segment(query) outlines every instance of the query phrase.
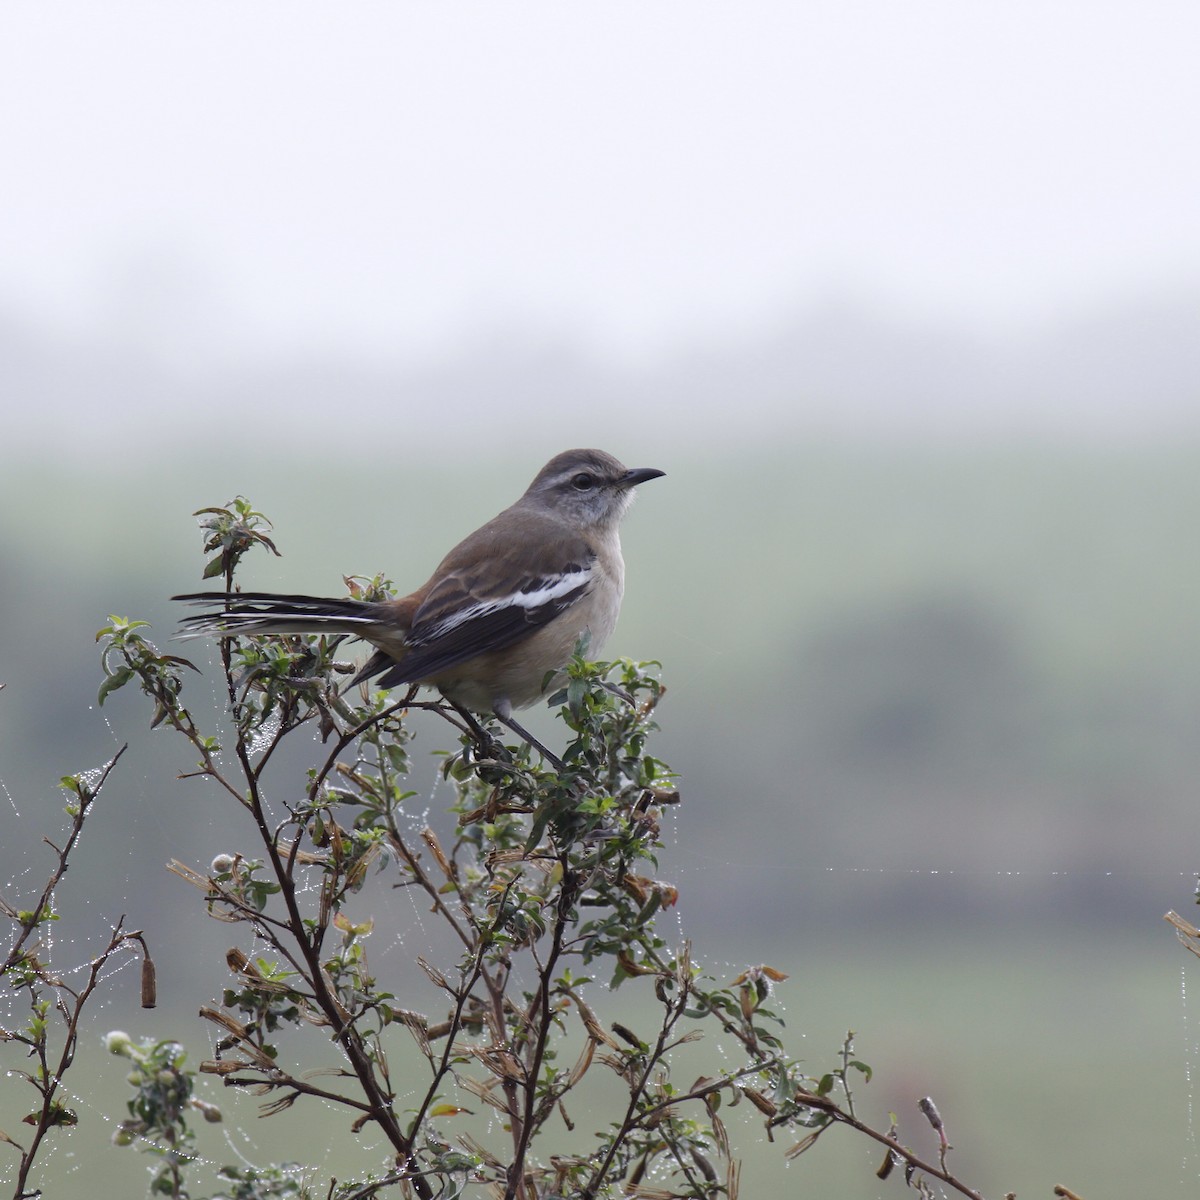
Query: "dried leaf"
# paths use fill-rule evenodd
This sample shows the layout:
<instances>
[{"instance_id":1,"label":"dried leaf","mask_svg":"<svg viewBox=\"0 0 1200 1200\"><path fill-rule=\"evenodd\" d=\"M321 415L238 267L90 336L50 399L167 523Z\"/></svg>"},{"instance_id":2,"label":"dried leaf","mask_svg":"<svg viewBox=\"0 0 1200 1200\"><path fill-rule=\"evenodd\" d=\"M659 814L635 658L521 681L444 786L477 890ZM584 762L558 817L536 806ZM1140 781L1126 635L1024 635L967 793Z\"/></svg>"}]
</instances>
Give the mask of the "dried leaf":
<instances>
[{"instance_id":1,"label":"dried leaf","mask_svg":"<svg viewBox=\"0 0 1200 1200\"><path fill-rule=\"evenodd\" d=\"M778 1113L777 1106L764 1095L753 1088L743 1087L742 1092L760 1112L773 1119Z\"/></svg>"},{"instance_id":2,"label":"dried leaf","mask_svg":"<svg viewBox=\"0 0 1200 1200\"><path fill-rule=\"evenodd\" d=\"M617 956L620 967L628 976L652 975L658 973L656 968L643 966L634 961L627 951L621 950Z\"/></svg>"},{"instance_id":3,"label":"dried leaf","mask_svg":"<svg viewBox=\"0 0 1200 1200\"><path fill-rule=\"evenodd\" d=\"M619 1048L617 1043L605 1030L594 1012L586 1002L573 990L569 994L579 1013L582 1021L589 1036L593 1041L606 1045L614 1049Z\"/></svg>"},{"instance_id":4,"label":"dried leaf","mask_svg":"<svg viewBox=\"0 0 1200 1200\"><path fill-rule=\"evenodd\" d=\"M815 1143L820 1135L820 1129L808 1135L800 1141L785 1151L785 1158L789 1160L795 1159L812 1147Z\"/></svg>"},{"instance_id":5,"label":"dried leaf","mask_svg":"<svg viewBox=\"0 0 1200 1200\"><path fill-rule=\"evenodd\" d=\"M428 963L422 956L418 956L417 963L433 983L437 986L449 992L453 995L454 989L446 977Z\"/></svg>"},{"instance_id":6,"label":"dried leaf","mask_svg":"<svg viewBox=\"0 0 1200 1200\"><path fill-rule=\"evenodd\" d=\"M1170 911L1164 915L1164 919L1174 926L1181 943L1187 950L1200 957L1200 930L1174 912Z\"/></svg>"},{"instance_id":7,"label":"dried leaf","mask_svg":"<svg viewBox=\"0 0 1200 1200\"><path fill-rule=\"evenodd\" d=\"M253 1069L253 1064L246 1061L236 1060L204 1060L198 1065L201 1073L223 1076L229 1075L245 1069Z\"/></svg>"},{"instance_id":8,"label":"dried leaf","mask_svg":"<svg viewBox=\"0 0 1200 1200\"><path fill-rule=\"evenodd\" d=\"M260 1107L260 1116L265 1117L276 1115L290 1108L295 1102L299 1094L295 1092L289 1092Z\"/></svg>"},{"instance_id":9,"label":"dried leaf","mask_svg":"<svg viewBox=\"0 0 1200 1200\"><path fill-rule=\"evenodd\" d=\"M166 865L168 870L177 875L194 886L207 893L213 890L212 881L206 876L199 873L177 860L172 859Z\"/></svg>"},{"instance_id":10,"label":"dried leaf","mask_svg":"<svg viewBox=\"0 0 1200 1200\"><path fill-rule=\"evenodd\" d=\"M501 1082L494 1078L486 1081L482 1081L465 1075L459 1080L462 1086L481 1100L505 1115L509 1113L507 1102L502 1096L497 1096L496 1092Z\"/></svg>"},{"instance_id":11,"label":"dried leaf","mask_svg":"<svg viewBox=\"0 0 1200 1200\"><path fill-rule=\"evenodd\" d=\"M199 1013L201 1017L221 1026L240 1040L246 1038L248 1034L248 1028L223 1011L204 1006L200 1008Z\"/></svg>"},{"instance_id":12,"label":"dried leaf","mask_svg":"<svg viewBox=\"0 0 1200 1200\"><path fill-rule=\"evenodd\" d=\"M434 830L428 826L421 830L420 836L429 848L441 870L448 880L453 881L454 877L454 871L442 848L439 840Z\"/></svg>"},{"instance_id":13,"label":"dried leaf","mask_svg":"<svg viewBox=\"0 0 1200 1200\"><path fill-rule=\"evenodd\" d=\"M567 1086L571 1088L575 1087L586 1073L592 1062L597 1041L589 1038L582 1050L579 1058L569 1074Z\"/></svg>"},{"instance_id":14,"label":"dried leaf","mask_svg":"<svg viewBox=\"0 0 1200 1200\"><path fill-rule=\"evenodd\" d=\"M495 1170L503 1170L505 1164L468 1134L462 1134L458 1136L462 1147L469 1153L476 1155L488 1166Z\"/></svg>"}]
</instances>

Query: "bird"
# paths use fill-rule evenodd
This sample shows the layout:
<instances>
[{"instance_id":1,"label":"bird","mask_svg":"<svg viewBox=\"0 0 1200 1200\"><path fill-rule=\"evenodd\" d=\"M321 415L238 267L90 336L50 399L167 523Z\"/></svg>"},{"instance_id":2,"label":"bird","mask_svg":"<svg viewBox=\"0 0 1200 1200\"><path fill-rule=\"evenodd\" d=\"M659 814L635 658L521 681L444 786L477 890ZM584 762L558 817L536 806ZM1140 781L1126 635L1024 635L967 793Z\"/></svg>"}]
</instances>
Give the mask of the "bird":
<instances>
[{"instance_id":1,"label":"bird","mask_svg":"<svg viewBox=\"0 0 1200 1200\"><path fill-rule=\"evenodd\" d=\"M657 468L627 468L611 454L595 449L571 449L558 454L542 467L520 499L450 549L427 581L407 596L381 601L258 592L187 592L171 599L215 609L180 621L182 637L276 634L350 634L376 647L350 685L378 677L378 686L431 685L459 712L493 715L545 755L547 751L511 715L551 693L582 637L590 655L598 654L615 627L623 595L625 573L618 528L639 484L666 475Z\"/></svg>"}]
</instances>

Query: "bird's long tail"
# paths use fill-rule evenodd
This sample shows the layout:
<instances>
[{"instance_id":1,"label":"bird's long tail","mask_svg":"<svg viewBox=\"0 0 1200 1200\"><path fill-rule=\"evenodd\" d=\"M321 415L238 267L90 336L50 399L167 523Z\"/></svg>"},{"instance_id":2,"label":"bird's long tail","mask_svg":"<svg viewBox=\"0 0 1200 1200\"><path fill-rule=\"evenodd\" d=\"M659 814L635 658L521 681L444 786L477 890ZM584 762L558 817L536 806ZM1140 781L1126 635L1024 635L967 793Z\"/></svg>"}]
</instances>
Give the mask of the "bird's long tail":
<instances>
[{"instance_id":1,"label":"bird's long tail","mask_svg":"<svg viewBox=\"0 0 1200 1200\"><path fill-rule=\"evenodd\" d=\"M252 592L231 593L209 592L177 595L171 599L195 605L211 607L217 610L183 618L180 623L180 636L185 638L255 634L346 633L367 638L381 626L378 604L357 600Z\"/></svg>"}]
</instances>

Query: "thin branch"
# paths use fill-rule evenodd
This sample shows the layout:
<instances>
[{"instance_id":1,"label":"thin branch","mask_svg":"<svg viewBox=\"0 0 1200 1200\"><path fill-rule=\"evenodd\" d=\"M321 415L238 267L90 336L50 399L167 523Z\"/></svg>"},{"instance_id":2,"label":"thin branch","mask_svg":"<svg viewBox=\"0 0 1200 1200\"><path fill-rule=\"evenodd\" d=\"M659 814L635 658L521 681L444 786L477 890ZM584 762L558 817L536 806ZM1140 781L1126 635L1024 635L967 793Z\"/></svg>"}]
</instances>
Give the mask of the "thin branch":
<instances>
[{"instance_id":1,"label":"thin branch","mask_svg":"<svg viewBox=\"0 0 1200 1200\"><path fill-rule=\"evenodd\" d=\"M701 1100L715 1092L732 1087L741 1079L757 1074L766 1066L776 1065L770 1062L766 1064L754 1064L724 1076L710 1080L699 1086L682 1093L675 1094L666 1099L642 1109L638 1114L638 1124L643 1124L658 1114L680 1104L693 1100Z\"/></svg>"},{"instance_id":2,"label":"thin branch","mask_svg":"<svg viewBox=\"0 0 1200 1200\"><path fill-rule=\"evenodd\" d=\"M420 867L417 857L407 846L389 815L388 824L389 840L393 848L412 872L414 877L413 881L425 891L432 901L435 911L446 920L464 946L469 950L474 948L473 940L462 927L447 905L440 890L428 877Z\"/></svg>"},{"instance_id":3,"label":"thin branch","mask_svg":"<svg viewBox=\"0 0 1200 1200\"><path fill-rule=\"evenodd\" d=\"M405 708L413 707L412 701L416 691L414 686L407 692L403 698L365 719L351 729L340 734L337 742L327 757L324 763L314 776L308 792L309 805L316 803L318 790L335 767L339 756L345 749L349 745L375 725Z\"/></svg>"},{"instance_id":4,"label":"thin branch","mask_svg":"<svg viewBox=\"0 0 1200 1200\"><path fill-rule=\"evenodd\" d=\"M611 1139L606 1153L581 1192L582 1200L592 1200L602 1185L619 1148L641 1121L641 1114L638 1108L639 1099L645 1094L653 1071L665 1052L670 1035L686 1007L689 990L686 984L680 988L680 994L667 1007L654 1049L647 1056L644 1069L636 1083L631 1083L631 1094L624 1118L617 1132Z\"/></svg>"},{"instance_id":5,"label":"thin branch","mask_svg":"<svg viewBox=\"0 0 1200 1200\"><path fill-rule=\"evenodd\" d=\"M474 963L470 979L455 994L456 1003L446 1031L447 1039L440 1062L435 1069L429 1086L410 1124L410 1129L415 1133L419 1129L443 1079L450 1070L450 1064L455 1050L454 1038L462 1025L462 1014L472 989L479 978L482 970L482 962L478 957Z\"/></svg>"},{"instance_id":6,"label":"thin branch","mask_svg":"<svg viewBox=\"0 0 1200 1200\"><path fill-rule=\"evenodd\" d=\"M560 859L563 871L558 895L551 947L544 966L540 969L539 1008L533 1054L525 1082L525 1110L506 1187L505 1200L513 1200L524 1175L524 1165L534 1126L538 1082L552 1023L550 1000L553 974L563 948L566 928L577 885L565 855Z\"/></svg>"},{"instance_id":7,"label":"thin branch","mask_svg":"<svg viewBox=\"0 0 1200 1200\"><path fill-rule=\"evenodd\" d=\"M56 1062L52 1066L46 1053L47 1036L44 1031L37 1044L40 1072L34 1083L42 1098L31 1140L27 1149L22 1152L14 1200L40 1195L40 1191L26 1192L26 1183L41 1144L50 1130L61 1124L62 1108L56 1098L64 1076L72 1064L77 1046L79 1025L85 1007L99 981L100 973L112 956L138 937L122 931L123 916L113 928L108 946L90 963L87 979L81 991L76 993L61 983L54 986L58 999L57 1007L66 1021L66 1033ZM73 1002L69 1007L62 999L63 992L71 996Z\"/></svg>"},{"instance_id":8,"label":"thin branch","mask_svg":"<svg viewBox=\"0 0 1200 1200\"><path fill-rule=\"evenodd\" d=\"M923 1160L892 1137L869 1126L829 1099L807 1092L798 1092L795 1097L797 1103L824 1112L837 1122L848 1126L886 1146L892 1153L911 1167L939 1180L970 1200L985 1200L982 1194L971 1188L941 1167Z\"/></svg>"},{"instance_id":9,"label":"thin branch","mask_svg":"<svg viewBox=\"0 0 1200 1200\"><path fill-rule=\"evenodd\" d=\"M265 1087L275 1090L282 1089L331 1101L373 1116L373 1110L370 1104L347 1095L322 1088L281 1072L282 1078L274 1079L260 1075L244 1077L231 1074L221 1076L222 1082L225 1086L243 1088Z\"/></svg>"},{"instance_id":10,"label":"thin branch","mask_svg":"<svg viewBox=\"0 0 1200 1200\"><path fill-rule=\"evenodd\" d=\"M36 928L49 908L54 891L68 870L70 856L82 832L83 826L91 806L99 794L113 769L129 747L126 742L104 767L94 787L84 787L78 792L79 802L66 843L61 849L45 838L46 843L56 852L58 859L35 906L30 909L31 918L21 924L21 929L0 970L0 975L6 973L18 960L25 943Z\"/></svg>"}]
</instances>

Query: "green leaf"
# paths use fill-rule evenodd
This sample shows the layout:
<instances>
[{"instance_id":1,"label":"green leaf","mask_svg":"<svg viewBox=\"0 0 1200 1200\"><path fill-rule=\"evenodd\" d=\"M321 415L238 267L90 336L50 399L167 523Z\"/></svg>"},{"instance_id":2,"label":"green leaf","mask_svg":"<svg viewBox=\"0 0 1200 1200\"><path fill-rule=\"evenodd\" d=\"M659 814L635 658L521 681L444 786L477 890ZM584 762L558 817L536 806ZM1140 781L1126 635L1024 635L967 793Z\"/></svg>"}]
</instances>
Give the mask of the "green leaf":
<instances>
[{"instance_id":1,"label":"green leaf","mask_svg":"<svg viewBox=\"0 0 1200 1200\"><path fill-rule=\"evenodd\" d=\"M132 667L126 666L120 668L106 678L100 686L98 694L98 704L102 707L108 695L122 687L134 677L135 672Z\"/></svg>"},{"instance_id":2,"label":"green leaf","mask_svg":"<svg viewBox=\"0 0 1200 1200\"><path fill-rule=\"evenodd\" d=\"M536 815L531 825L531 829L525 843L526 852L530 853L537 847L548 824L551 815L548 806L544 806Z\"/></svg>"},{"instance_id":3,"label":"green leaf","mask_svg":"<svg viewBox=\"0 0 1200 1200\"><path fill-rule=\"evenodd\" d=\"M582 712L584 699L588 693L587 681L579 679L571 679L568 684L567 691L567 704L572 714L578 718Z\"/></svg>"}]
</instances>

